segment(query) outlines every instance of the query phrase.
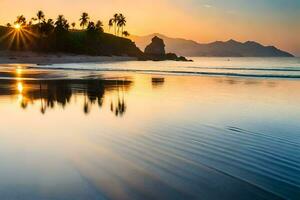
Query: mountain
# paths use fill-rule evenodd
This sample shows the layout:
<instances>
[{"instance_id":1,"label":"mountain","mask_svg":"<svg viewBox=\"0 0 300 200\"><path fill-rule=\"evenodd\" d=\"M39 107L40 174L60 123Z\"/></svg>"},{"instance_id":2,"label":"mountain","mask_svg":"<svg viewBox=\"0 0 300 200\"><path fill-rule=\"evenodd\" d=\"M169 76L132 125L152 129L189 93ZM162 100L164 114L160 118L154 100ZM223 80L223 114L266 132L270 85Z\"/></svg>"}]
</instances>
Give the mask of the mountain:
<instances>
[{"instance_id":1,"label":"mountain","mask_svg":"<svg viewBox=\"0 0 300 200\"><path fill-rule=\"evenodd\" d=\"M184 56L201 56L224 57L293 57L293 55L287 52L280 50L273 46L264 46L256 42L252 41L248 41L244 43L233 40L225 41L227 42L218 41L210 43L204 44L198 43L194 41L178 38L171 38L161 34L155 33L157 34L153 34L145 36L131 36L130 39L132 39L141 50L144 50L146 46L150 43L152 38L156 36L163 39L166 45L166 51L178 54Z\"/></svg>"}]
</instances>

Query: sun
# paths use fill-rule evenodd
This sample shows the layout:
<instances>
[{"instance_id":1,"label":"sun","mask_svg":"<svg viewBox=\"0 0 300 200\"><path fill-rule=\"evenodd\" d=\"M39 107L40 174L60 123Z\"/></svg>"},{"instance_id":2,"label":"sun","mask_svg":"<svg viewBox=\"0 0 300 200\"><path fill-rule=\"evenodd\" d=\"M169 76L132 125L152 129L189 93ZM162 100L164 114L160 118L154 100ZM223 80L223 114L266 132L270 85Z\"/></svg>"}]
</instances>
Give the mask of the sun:
<instances>
[{"instance_id":1,"label":"sun","mask_svg":"<svg viewBox=\"0 0 300 200\"><path fill-rule=\"evenodd\" d=\"M20 30L21 29L21 25L17 23L17 24L14 25L14 27L16 30Z\"/></svg>"}]
</instances>

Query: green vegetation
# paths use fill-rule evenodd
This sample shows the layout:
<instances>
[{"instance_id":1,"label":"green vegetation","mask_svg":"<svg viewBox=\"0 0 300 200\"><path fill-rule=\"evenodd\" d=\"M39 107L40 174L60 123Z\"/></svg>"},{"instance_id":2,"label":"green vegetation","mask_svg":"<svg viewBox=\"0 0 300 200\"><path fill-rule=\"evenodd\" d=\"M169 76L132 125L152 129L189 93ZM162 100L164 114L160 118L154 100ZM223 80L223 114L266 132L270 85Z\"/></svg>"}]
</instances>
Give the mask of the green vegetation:
<instances>
[{"instance_id":1,"label":"green vegetation","mask_svg":"<svg viewBox=\"0 0 300 200\"><path fill-rule=\"evenodd\" d=\"M9 22L6 27L0 25L0 50L18 50L23 51L27 50L41 52L57 52L81 54L96 55L105 55L109 56L116 55L122 55L138 57L143 54L135 45L131 40L119 36L129 37L129 33L123 30L127 22L125 16L122 14L115 14L111 20L109 20L109 26L110 28L114 27L114 31L115 35L106 33L104 33L102 21L99 20L95 22L91 21L88 13L84 12L79 19L81 30L76 29L76 23L74 22L70 24L66 18L62 15L59 15L56 20L46 18L43 11L38 11L35 18L34 16L28 23L24 15L19 15L12 26Z\"/></svg>"}]
</instances>

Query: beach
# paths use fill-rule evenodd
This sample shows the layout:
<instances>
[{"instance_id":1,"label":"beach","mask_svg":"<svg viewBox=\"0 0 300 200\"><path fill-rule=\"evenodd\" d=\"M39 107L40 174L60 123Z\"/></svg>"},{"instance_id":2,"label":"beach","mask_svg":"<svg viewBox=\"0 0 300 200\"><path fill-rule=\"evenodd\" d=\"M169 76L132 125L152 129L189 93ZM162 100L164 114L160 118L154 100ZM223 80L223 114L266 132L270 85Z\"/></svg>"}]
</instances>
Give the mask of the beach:
<instances>
[{"instance_id":1,"label":"beach","mask_svg":"<svg viewBox=\"0 0 300 200\"><path fill-rule=\"evenodd\" d=\"M220 1L181 0L151 1L140 0L118 1L64 1L2 0L0 6L0 200L300 200L300 16L300 0L274 1Z\"/></svg>"},{"instance_id":2,"label":"beach","mask_svg":"<svg viewBox=\"0 0 300 200\"><path fill-rule=\"evenodd\" d=\"M297 75L297 60L285 60L281 63L296 63L287 69L277 61L275 68L272 59L263 65L259 59L249 59L252 68L244 64L246 60L233 58L230 64L224 59L216 58L203 59L196 65L202 70L218 72L216 63L238 74L266 74L266 77L218 75L204 75L184 73L194 66L179 64L175 62L146 62L128 61L108 63L90 63L41 65L1 65L0 104L0 112L6 114L1 120L5 126L1 126L0 155L2 162L0 169L0 199L15 199L21 196L25 199L200 199L296 199L300 194L300 177L299 164L300 142L299 131L300 111L299 78L289 78ZM205 61L211 63L210 69L203 69ZM278 76L270 78L270 74ZM264 70L254 70L259 67ZM264 66L253 65L259 63Z\"/></svg>"},{"instance_id":3,"label":"beach","mask_svg":"<svg viewBox=\"0 0 300 200\"><path fill-rule=\"evenodd\" d=\"M57 53L40 53L20 51L21 52L15 51L0 51L0 64L12 64L16 63L23 64L37 64L42 65L47 64L51 64L74 63L88 63L93 62L95 63L104 62L129 61L137 60L137 59L133 57L121 56L101 56L79 55L75 54Z\"/></svg>"}]
</instances>

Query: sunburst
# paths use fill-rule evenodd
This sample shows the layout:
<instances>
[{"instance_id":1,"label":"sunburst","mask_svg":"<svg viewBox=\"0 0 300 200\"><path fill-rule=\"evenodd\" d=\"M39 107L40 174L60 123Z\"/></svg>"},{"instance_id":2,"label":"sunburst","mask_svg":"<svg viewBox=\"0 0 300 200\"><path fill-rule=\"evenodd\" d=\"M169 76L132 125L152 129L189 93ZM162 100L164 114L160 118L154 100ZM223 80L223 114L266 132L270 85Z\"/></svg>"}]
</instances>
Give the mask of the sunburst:
<instances>
[{"instance_id":1,"label":"sunburst","mask_svg":"<svg viewBox=\"0 0 300 200\"><path fill-rule=\"evenodd\" d=\"M38 35L30 30L30 28L26 26L23 26L19 24L15 24L6 34L1 37L0 36L0 41L6 40L8 41L7 44L8 49L12 49L11 48L14 44L16 49L20 49L21 47L28 48L30 43L31 43L35 40L34 39L38 37Z\"/></svg>"}]
</instances>

